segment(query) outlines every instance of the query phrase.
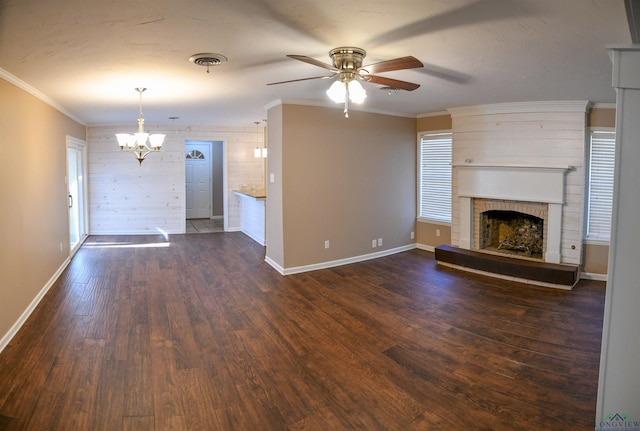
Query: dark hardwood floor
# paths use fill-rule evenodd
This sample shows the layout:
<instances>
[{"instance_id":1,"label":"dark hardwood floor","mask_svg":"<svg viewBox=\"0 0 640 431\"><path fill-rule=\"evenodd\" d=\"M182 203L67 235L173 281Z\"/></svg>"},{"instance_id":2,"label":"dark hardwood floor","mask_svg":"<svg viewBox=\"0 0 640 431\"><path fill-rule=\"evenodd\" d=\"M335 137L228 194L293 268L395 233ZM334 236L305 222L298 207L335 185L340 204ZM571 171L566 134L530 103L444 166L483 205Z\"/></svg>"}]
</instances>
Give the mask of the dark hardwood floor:
<instances>
[{"instance_id":1,"label":"dark hardwood floor","mask_svg":"<svg viewBox=\"0 0 640 431\"><path fill-rule=\"evenodd\" d=\"M491 279L436 266L432 253L415 250L361 263L283 277L264 262L264 248L239 232L195 235L156 236L90 237L14 339L0 355L0 430L443 430L594 430L594 423L605 283L583 280L570 292Z\"/></svg>"}]
</instances>

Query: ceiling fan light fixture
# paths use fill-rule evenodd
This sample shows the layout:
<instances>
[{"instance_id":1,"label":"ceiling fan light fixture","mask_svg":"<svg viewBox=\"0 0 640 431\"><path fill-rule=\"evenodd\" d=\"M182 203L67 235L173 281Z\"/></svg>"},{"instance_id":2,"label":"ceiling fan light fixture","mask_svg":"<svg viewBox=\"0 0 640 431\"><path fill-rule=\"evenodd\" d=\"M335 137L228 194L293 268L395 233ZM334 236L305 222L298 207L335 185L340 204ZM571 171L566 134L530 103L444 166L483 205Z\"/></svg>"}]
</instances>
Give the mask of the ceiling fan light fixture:
<instances>
[{"instance_id":1,"label":"ceiling fan light fixture","mask_svg":"<svg viewBox=\"0 0 640 431\"><path fill-rule=\"evenodd\" d=\"M350 102L359 104L364 102L367 96L366 92L362 85L356 80L352 80L347 82L338 81L334 82L326 92L327 96L335 103L345 103L348 99Z\"/></svg>"},{"instance_id":2,"label":"ceiling fan light fixture","mask_svg":"<svg viewBox=\"0 0 640 431\"><path fill-rule=\"evenodd\" d=\"M366 92L362 85L357 80L353 80L348 83L349 100L354 103L358 104L363 103L367 96Z\"/></svg>"},{"instance_id":3,"label":"ceiling fan light fixture","mask_svg":"<svg viewBox=\"0 0 640 431\"><path fill-rule=\"evenodd\" d=\"M345 84L341 81L335 81L329 88L326 92L327 96L335 103L344 103L346 99L346 95L347 91Z\"/></svg>"}]
</instances>

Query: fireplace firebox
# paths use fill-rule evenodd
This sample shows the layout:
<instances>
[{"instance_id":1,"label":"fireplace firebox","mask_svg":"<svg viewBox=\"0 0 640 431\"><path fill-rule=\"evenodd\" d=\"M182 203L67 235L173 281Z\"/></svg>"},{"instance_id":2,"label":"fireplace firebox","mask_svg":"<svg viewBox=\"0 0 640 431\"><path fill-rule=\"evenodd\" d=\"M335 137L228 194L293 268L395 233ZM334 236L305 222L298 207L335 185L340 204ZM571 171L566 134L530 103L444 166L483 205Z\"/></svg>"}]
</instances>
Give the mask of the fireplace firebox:
<instances>
[{"instance_id":1,"label":"fireplace firebox","mask_svg":"<svg viewBox=\"0 0 640 431\"><path fill-rule=\"evenodd\" d=\"M479 232L480 249L525 257L539 259L543 259L544 243L544 219L529 214L507 210L489 210L481 213L479 222L480 234Z\"/></svg>"}]
</instances>

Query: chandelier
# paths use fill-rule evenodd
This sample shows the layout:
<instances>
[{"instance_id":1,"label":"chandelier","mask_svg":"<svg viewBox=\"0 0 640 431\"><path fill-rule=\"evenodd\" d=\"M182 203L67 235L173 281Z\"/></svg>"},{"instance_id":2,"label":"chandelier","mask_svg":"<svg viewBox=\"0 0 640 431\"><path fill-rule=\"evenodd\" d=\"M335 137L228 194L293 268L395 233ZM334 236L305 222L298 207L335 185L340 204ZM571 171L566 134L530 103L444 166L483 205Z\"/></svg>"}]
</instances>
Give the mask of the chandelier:
<instances>
[{"instance_id":1,"label":"chandelier","mask_svg":"<svg viewBox=\"0 0 640 431\"><path fill-rule=\"evenodd\" d=\"M135 90L139 92L139 107L138 128L138 132L133 134L123 133L115 134L119 145L120 151L125 151L133 153L141 165L142 162L149 153L154 152L161 151L165 136L164 134L150 134L144 132L144 121L142 107L142 94L147 88L138 87Z\"/></svg>"}]
</instances>

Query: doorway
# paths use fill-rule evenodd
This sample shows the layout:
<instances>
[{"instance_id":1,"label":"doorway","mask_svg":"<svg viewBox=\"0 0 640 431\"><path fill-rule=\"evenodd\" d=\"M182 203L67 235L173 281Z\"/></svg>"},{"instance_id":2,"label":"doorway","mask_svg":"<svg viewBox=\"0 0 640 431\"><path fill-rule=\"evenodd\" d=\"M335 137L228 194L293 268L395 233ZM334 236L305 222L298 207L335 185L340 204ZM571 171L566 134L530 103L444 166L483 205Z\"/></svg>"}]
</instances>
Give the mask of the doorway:
<instances>
[{"instance_id":1,"label":"doorway","mask_svg":"<svg viewBox=\"0 0 640 431\"><path fill-rule=\"evenodd\" d=\"M225 226L224 185L224 146L222 141L200 141L190 140L185 142L185 158L186 210L187 232L215 231L216 230L223 231Z\"/></svg>"},{"instance_id":2,"label":"doorway","mask_svg":"<svg viewBox=\"0 0 640 431\"><path fill-rule=\"evenodd\" d=\"M86 199L86 192L85 181L86 151L85 142L67 135L66 141L67 153L67 171L68 205L69 242L70 256L73 256L88 235L87 222Z\"/></svg>"}]
</instances>

